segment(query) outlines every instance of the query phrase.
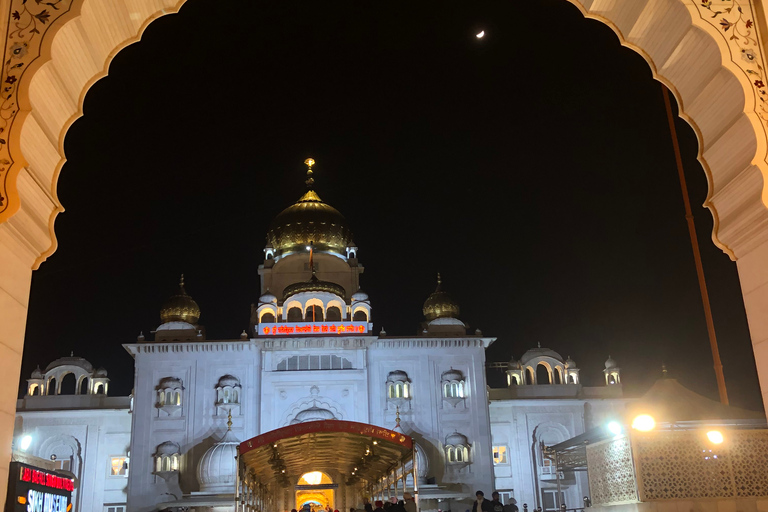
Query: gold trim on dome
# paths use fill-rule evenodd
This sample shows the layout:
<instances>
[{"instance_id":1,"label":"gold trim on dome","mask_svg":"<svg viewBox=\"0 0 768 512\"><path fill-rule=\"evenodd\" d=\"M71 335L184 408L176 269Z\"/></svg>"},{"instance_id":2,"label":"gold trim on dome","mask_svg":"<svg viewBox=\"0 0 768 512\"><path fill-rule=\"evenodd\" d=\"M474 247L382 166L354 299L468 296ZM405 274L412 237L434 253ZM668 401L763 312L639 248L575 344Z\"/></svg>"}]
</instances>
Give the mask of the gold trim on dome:
<instances>
[{"instance_id":1,"label":"gold trim on dome","mask_svg":"<svg viewBox=\"0 0 768 512\"><path fill-rule=\"evenodd\" d=\"M186 292L184 286L184 277L182 273L180 280L178 293L167 300L161 308L160 315L162 323L177 321L191 323L189 324L197 325L201 313L198 305Z\"/></svg>"},{"instance_id":2,"label":"gold trim on dome","mask_svg":"<svg viewBox=\"0 0 768 512\"><path fill-rule=\"evenodd\" d=\"M458 304L452 299L448 293L442 290L441 274L437 273L437 286L435 292L432 293L425 302L423 308L423 313L427 321L431 321L438 318L458 318L460 311Z\"/></svg>"}]
</instances>

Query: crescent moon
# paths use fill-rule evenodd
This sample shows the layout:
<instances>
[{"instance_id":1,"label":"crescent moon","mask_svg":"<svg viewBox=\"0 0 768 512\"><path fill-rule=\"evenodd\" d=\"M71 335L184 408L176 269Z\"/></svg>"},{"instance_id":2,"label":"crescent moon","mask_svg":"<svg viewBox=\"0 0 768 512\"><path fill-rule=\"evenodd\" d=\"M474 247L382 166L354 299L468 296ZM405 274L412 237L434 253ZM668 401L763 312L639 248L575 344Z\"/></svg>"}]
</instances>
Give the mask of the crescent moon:
<instances>
[{"instance_id":1,"label":"crescent moon","mask_svg":"<svg viewBox=\"0 0 768 512\"><path fill-rule=\"evenodd\" d=\"M475 35L478 39L483 38L485 34L484 30Z\"/></svg>"}]
</instances>

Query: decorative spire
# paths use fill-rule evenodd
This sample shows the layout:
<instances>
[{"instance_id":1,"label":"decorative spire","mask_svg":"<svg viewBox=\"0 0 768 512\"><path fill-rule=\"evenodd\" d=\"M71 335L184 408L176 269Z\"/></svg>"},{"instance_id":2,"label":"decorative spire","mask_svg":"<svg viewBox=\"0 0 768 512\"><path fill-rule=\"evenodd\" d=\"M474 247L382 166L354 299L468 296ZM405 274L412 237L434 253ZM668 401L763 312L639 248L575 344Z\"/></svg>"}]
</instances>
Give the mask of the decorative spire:
<instances>
[{"instance_id":1,"label":"decorative spire","mask_svg":"<svg viewBox=\"0 0 768 512\"><path fill-rule=\"evenodd\" d=\"M668 372L666 366L664 362L662 362L662 378L665 379L668 377Z\"/></svg>"},{"instance_id":2,"label":"decorative spire","mask_svg":"<svg viewBox=\"0 0 768 512\"><path fill-rule=\"evenodd\" d=\"M233 424L232 419L231 408L228 412L228 416L227 427L228 432L230 432Z\"/></svg>"},{"instance_id":3,"label":"decorative spire","mask_svg":"<svg viewBox=\"0 0 768 512\"><path fill-rule=\"evenodd\" d=\"M184 289L185 284L184 280L184 276L183 272L180 276L179 286L182 294L186 295L185 288Z\"/></svg>"},{"instance_id":4,"label":"decorative spire","mask_svg":"<svg viewBox=\"0 0 768 512\"><path fill-rule=\"evenodd\" d=\"M399 406L396 406L396 424L395 429L400 428L400 417Z\"/></svg>"},{"instance_id":5,"label":"decorative spire","mask_svg":"<svg viewBox=\"0 0 768 512\"><path fill-rule=\"evenodd\" d=\"M439 271L437 274L437 286L436 290L440 290L442 282L441 275Z\"/></svg>"},{"instance_id":6,"label":"decorative spire","mask_svg":"<svg viewBox=\"0 0 768 512\"><path fill-rule=\"evenodd\" d=\"M540 348L541 348L541 344L540 341L537 341L537 347Z\"/></svg>"},{"instance_id":7,"label":"decorative spire","mask_svg":"<svg viewBox=\"0 0 768 512\"><path fill-rule=\"evenodd\" d=\"M307 178L305 182L307 186L307 188L311 190L313 187L314 183L312 167L315 163L314 159L308 157L303 163L308 166L307 174Z\"/></svg>"}]
</instances>

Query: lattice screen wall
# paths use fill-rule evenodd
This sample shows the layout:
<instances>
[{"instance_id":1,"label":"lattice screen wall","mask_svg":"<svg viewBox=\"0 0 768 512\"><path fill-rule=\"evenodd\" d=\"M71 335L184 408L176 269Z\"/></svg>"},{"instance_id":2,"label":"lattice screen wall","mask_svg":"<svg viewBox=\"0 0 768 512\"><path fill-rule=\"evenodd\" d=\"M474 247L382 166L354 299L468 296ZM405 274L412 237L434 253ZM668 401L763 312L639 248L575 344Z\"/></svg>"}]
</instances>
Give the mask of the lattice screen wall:
<instances>
[{"instance_id":1,"label":"lattice screen wall","mask_svg":"<svg viewBox=\"0 0 768 512\"><path fill-rule=\"evenodd\" d=\"M619 439L607 441L586 446L590 492L593 505L607 505L631 502L637 502L637 490L629 438L619 438Z\"/></svg>"},{"instance_id":2,"label":"lattice screen wall","mask_svg":"<svg viewBox=\"0 0 768 512\"><path fill-rule=\"evenodd\" d=\"M675 499L768 497L768 430L744 430L740 431L725 431L726 442L719 446L709 443L702 431L654 432L645 434L633 433L633 448L636 458L639 494L642 501Z\"/></svg>"}]
</instances>

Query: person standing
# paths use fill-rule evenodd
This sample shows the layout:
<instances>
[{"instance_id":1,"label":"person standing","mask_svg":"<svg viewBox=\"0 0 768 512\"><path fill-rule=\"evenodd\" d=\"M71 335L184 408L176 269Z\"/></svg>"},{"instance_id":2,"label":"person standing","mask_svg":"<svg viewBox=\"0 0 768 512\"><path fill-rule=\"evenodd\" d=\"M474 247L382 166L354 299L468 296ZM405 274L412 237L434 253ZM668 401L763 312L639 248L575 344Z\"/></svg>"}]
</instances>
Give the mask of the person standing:
<instances>
[{"instance_id":1,"label":"person standing","mask_svg":"<svg viewBox=\"0 0 768 512\"><path fill-rule=\"evenodd\" d=\"M486 500L482 491L478 490L476 493L476 500L473 505L471 512L493 512L490 500Z\"/></svg>"},{"instance_id":2,"label":"person standing","mask_svg":"<svg viewBox=\"0 0 768 512\"><path fill-rule=\"evenodd\" d=\"M418 512L414 497L408 492L404 492L404 506L405 512Z\"/></svg>"},{"instance_id":3,"label":"person standing","mask_svg":"<svg viewBox=\"0 0 768 512\"><path fill-rule=\"evenodd\" d=\"M491 504L493 512L504 512L504 507L500 500L500 495L498 491L493 491L492 496Z\"/></svg>"}]
</instances>

